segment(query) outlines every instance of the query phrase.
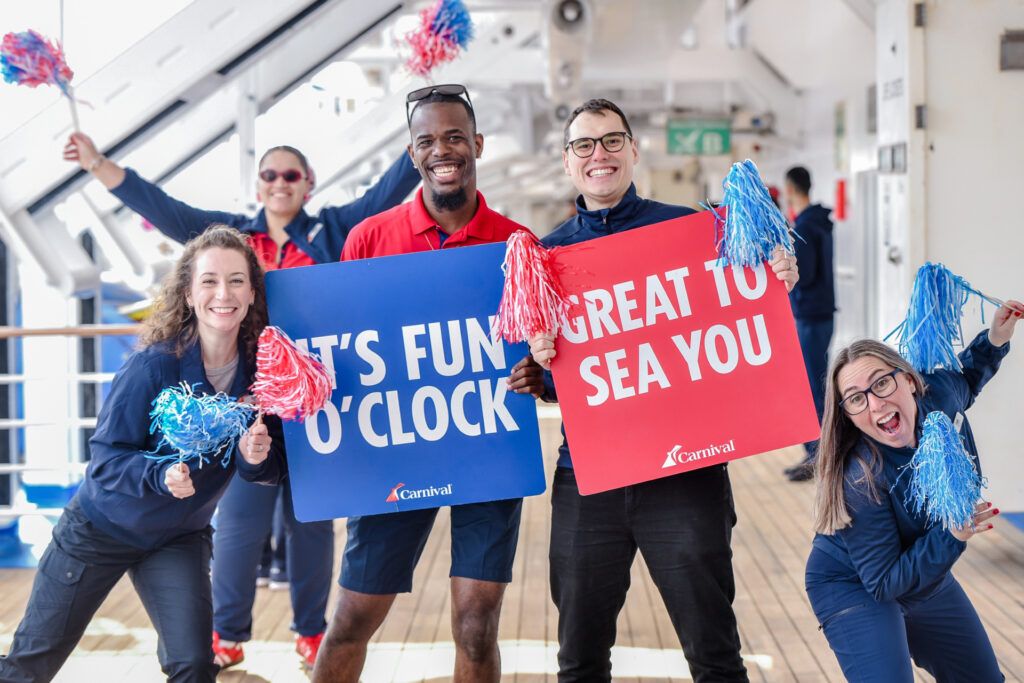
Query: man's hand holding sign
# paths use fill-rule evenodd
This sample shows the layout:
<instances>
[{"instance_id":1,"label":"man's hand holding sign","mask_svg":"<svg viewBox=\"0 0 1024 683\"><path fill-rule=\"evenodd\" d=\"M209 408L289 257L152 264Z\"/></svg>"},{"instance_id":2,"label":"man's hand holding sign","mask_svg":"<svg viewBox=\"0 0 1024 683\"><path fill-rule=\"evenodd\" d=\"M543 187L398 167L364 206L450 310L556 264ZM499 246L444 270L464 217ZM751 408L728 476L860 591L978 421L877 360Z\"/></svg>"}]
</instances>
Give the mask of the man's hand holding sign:
<instances>
[{"instance_id":1,"label":"man's hand holding sign","mask_svg":"<svg viewBox=\"0 0 1024 683\"><path fill-rule=\"evenodd\" d=\"M540 331L529 335L533 360L552 371L569 440L572 444L579 492L589 494L656 479L801 442L819 433L787 294L799 278L794 256L777 242L789 243L788 235L758 235L728 227L718 245L710 238L728 218L726 209L707 211L547 252L548 269L572 306L556 333ZM750 175L749 167L738 165L737 173Z\"/></svg>"}]
</instances>

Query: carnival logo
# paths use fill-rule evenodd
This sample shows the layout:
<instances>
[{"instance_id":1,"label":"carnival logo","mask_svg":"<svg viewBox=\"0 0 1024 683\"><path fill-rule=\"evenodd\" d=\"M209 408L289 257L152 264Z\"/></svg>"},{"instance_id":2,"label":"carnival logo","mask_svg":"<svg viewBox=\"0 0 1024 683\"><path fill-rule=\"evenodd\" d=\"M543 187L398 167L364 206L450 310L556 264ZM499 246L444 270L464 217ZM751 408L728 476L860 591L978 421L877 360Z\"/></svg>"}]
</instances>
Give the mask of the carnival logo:
<instances>
[{"instance_id":1,"label":"carnival logo","mask_svg":"<svg viewBox=\"0 0 1024 683\"><path fill-rule=\"evenodd\" d=\"M388 496L385 501L390 503L394 502L398 502L399 499L398 490L404 486L404 483L399 483L392 488Z\"/></svg>"},{"instance_id":2,"label":"carnival logo","mask_svg":"<svg viewBox=\"0 0 1024 683\"><path fill-rule=\"evenodd\" d=\"M726 443L708 445L704 448L693 451L688 451L684 450L682 445L674 445L672 449L667 452L667 456L662 466L662 469L668 468L713 457L724 454L735 452L734 442L731 440Z\"/></svg>"},{"instance_id":3,"label":"carnival logo","mask_svg":"<svg viewBox=\"0 0 1024 683\"><path fill-rule=\"evenodd\" d=\"M442 486L431 486L421 489L405 489L400 491L406 484L400 483L392 488L385 502L391 503L395 503L401 500L410 500L435 497L440 496L450 496L453 492L453 484L449 483Z\"/></svg>"}]
</instances>

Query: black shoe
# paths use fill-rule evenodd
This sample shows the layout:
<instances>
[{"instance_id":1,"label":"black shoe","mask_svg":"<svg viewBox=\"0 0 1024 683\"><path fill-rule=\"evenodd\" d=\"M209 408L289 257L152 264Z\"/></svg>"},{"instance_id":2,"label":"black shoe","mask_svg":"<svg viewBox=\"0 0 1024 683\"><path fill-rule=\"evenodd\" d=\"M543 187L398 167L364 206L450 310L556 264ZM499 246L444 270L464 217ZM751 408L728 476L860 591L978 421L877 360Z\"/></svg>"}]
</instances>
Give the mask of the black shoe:
<instances>
[{"instance_id":1,"label":"black shoe","mask_svg":"<svg viewBox=\"0 0 1024 683\"><path fill-rule=\"evenodd\" d=\"M793 482L799 482L808 481L814 478L814 467L813 463L802 463L786 470L785 472L788 479Z\"/></svg>"}]
</instances>

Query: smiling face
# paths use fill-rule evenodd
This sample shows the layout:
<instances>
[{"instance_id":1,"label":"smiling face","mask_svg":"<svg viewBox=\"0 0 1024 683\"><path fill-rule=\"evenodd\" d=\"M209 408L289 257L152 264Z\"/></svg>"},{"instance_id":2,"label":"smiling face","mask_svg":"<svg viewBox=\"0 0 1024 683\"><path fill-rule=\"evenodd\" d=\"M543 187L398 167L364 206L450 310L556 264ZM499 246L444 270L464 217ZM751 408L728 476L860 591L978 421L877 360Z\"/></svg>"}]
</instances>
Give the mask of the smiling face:
<instances>
[{"instance_id":1,"label":"smiling face","mask_svg":"<svg viewBox=\"0 0 1024 683\"><path fill-rule=\"evenodd\" d=\"M618 152L607 152L601 143L596 144L593 155L586 158L580 158L570 149L563 150L563 166L576 188L583 196L588 209L593 210L614 207L622 198L633 181L633 167L640 160L636 140L627 139L627 144ZM568 139L572 141L582 137L598 139L610 132L626 132L626 125L614 111L603 110L598 112L584 111L573 120L569 128Z\"/></svg>"},{"instance_id":2,"label":"smiling face","mask_svg":"<svg viewBox=\"0 0 1024 683\"><path fill-rule=\"evenodd\" d=\"M241 325L255 299L255 294L250 277L248 263L244 255L237 250L213 247L196 254L191 284L187 300L195 313L200 339L212 339L227 336L237 336Z\"/></svg>"},{"instance_id":3,"label":"smiling face","mask_svg":"<svg viewBox=\"0 0 1024 683\"><path fill-rule=\"evenodd\" d=\"M480 158L483 147L483 136L475 132L468 113L462 104L454 102L432 102L419 105L413 113L410 123L411 142L408 151L424 182L425 189L434 199L434 204L446 205L444 198L457 196L461 194L468 198L474 197L476 192L476 159Z\"/></svg>"},{"instance_id":4,"label":"smiling face","mask_svg":"<svg viewBox=\"0 0 1024 683\"><path fill-rule=\"evenodd\" d=\"M867 395L867 408L858 414L847 416L858 429L882 444L894 447L913 447L916 443L914 431L917 413L914 384L907 373L901 371L895 375L896 390L882 399L870 392ZM876 356L865 355L851 361L839 371L836 377L836 385L841 399L872 386L878 380L895 369Z\"/></svg>"},{"instance_id":5,"label":"smiling face","mask_svg":"<svg viewBox=\"0 0 1024 683\"><path fill-rule=\"evenodd\" d=\"M259 171L273 170L278 175L274 181L268 182L261 178L257 178L257 193L259 201L263 204L267 212L284 216L289 220L299 213L312 187L309 176L300 160L292 153L280 149L269 153L262 162ZM289 183L284 179L283 174L289 171L294 171L302 175L298 181Z\"/></svg>"}]
</instances>

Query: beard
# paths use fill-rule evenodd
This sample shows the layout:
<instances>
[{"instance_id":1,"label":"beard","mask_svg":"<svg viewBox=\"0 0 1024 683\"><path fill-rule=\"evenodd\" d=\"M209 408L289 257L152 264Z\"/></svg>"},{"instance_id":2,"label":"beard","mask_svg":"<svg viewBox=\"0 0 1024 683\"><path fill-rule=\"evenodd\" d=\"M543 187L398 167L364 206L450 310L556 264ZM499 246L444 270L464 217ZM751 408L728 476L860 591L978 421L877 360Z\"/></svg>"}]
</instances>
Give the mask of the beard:
<instances>
[{"instance_id":1,"label":"beard","mask_svg":"<svg viewBox=\"0 0 1024 683\"><path fill-rule=\"evenodd\" d=\"M460 188L454 191L446 193L441 193L431 190L431 196L433 205L440 211L455 211L460 209L465 206L468 201L467 193L464 188Z\"/></svg>"}]
</instances>

